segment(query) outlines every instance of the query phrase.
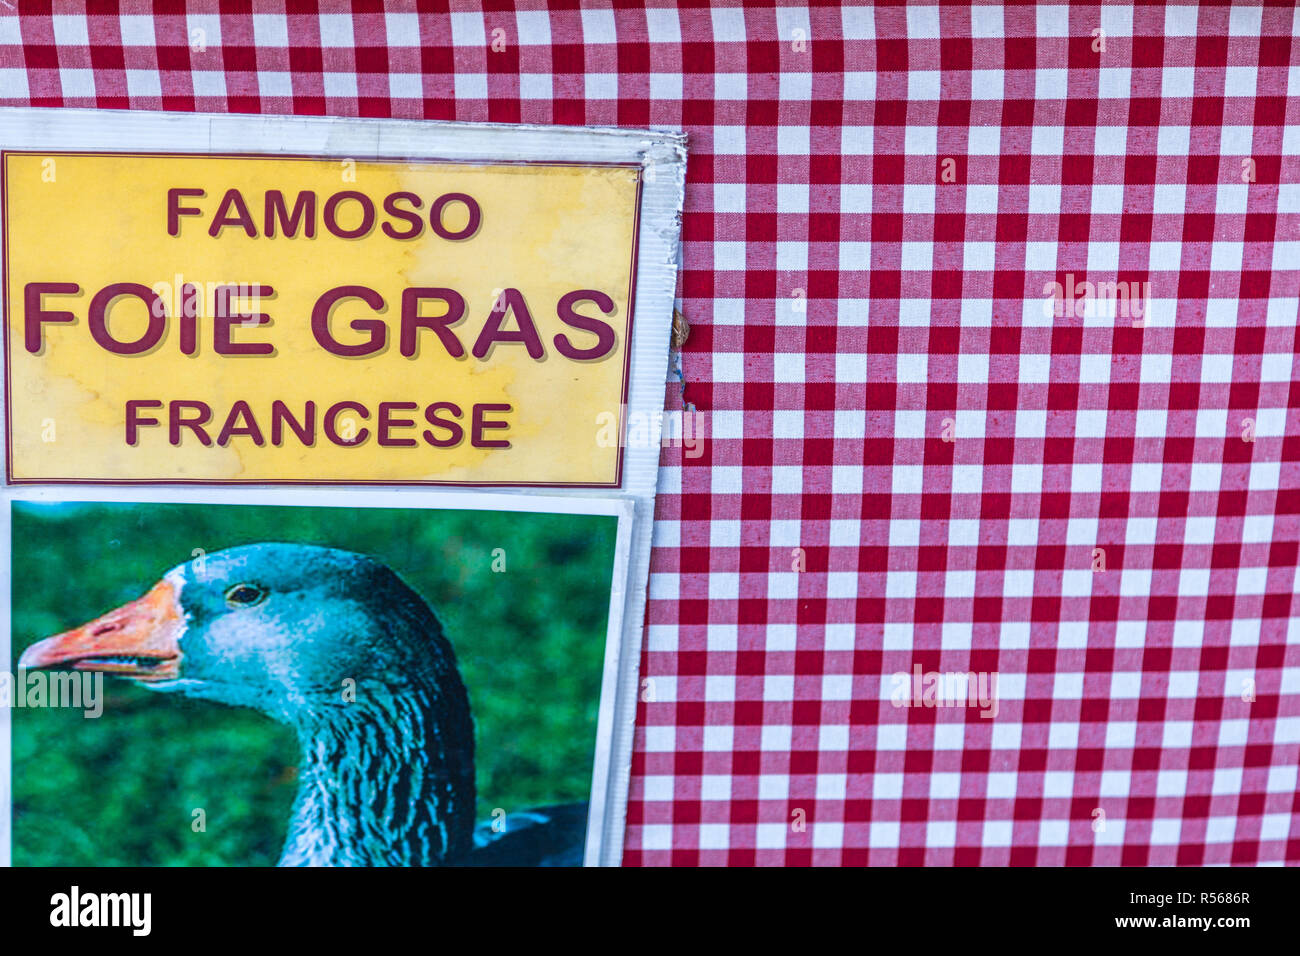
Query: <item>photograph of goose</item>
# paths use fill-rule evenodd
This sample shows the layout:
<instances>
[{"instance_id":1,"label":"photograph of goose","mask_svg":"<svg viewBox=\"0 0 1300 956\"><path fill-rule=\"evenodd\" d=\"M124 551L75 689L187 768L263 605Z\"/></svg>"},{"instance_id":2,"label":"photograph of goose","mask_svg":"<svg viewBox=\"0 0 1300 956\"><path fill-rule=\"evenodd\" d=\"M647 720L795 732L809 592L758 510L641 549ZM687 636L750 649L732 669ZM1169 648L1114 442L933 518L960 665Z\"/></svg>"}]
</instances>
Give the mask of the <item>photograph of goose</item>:
<instances>
[{"instance_id":1,"label":"photograph of goose","mask_svg":"<svg viewBox=\"0 0 1300 956\"><path fill-rule=\"evenodd\" d=\"M15 501L10 508L12 668L28 676L51 669L103 673L103 714L97 720L65 707L12 709L12 861L15 865L568 866L584 863L607 644L615 609L619 515L449 509L75 501Z\"/></svg>"}]
</instances>

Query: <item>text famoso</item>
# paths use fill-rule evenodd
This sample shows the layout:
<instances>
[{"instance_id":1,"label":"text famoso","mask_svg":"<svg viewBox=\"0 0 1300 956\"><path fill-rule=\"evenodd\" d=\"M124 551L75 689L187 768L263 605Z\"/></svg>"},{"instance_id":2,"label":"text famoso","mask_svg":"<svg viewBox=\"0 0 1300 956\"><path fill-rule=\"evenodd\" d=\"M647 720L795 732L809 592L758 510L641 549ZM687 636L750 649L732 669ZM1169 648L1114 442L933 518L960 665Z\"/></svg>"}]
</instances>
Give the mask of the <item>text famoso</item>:
<instances>
[{"instance_id":1,"label":"text famoso","mask_svg":"<svg viewBox=\"0 0 1300 956\"><path fill-rule=\"evenodd\" d=\"M303 236L310 239L317 235L317 211L326 232L340 239L358 239L369 235L379 218L375 201L366 193L356 190L340 190L321 201L314 190L301 190L294 199L292 209L282 190L270 189L263 193L261 234L268 238ZM470 239L477 233L482 221L482 211L478 202L467 193L451 192L436 197L429 203L428 222L430 230L441 239L455 242ZM398 191L386 195L380 203L384 217L379 230L387 237L397 240L410 240L422 236L425 226L422 198L413 192ZM226 190L207 223L207 235L218 239L225 228L238 229L250 238L258 238L257 222L249 202L238 188ZM205 189L176 187L167 192L167 233L173 237L181 236L183 217L205 217L203 207L184 204L206 197ZM446 225L447 209L454 206L464 207L466 222L457 229ZM355 223L345 226L343 220Z\"/></svg>"}]
</instances>

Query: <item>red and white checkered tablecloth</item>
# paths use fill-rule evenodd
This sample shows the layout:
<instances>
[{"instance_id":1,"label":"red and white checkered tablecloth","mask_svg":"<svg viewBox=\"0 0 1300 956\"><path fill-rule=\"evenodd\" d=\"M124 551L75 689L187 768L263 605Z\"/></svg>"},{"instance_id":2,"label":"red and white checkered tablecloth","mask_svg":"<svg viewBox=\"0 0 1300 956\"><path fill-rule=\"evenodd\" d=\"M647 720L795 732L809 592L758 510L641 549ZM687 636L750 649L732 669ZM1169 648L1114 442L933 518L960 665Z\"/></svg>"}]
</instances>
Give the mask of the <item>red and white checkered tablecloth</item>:
<instances>
[{"instance_id":1,"label":"red and white checkered tablecloth","mask_svg":"<svg viewBox=\"0 0 1300 956\"><path fill-rule=\"evenodd\" d=\"M775 6L539 3L429 11L412 3L207 2L170 15L167 3L132 2L91 14L69 3L0 10L0 103L26 105L318 114L680 128L691 136L680 296L693 331L684 351L685 397L707 415L703 457L663 451L643 671L652 680L640 709L625 856L626 864L1300 864L1300 609L1294 600L1300 536L1300 376L1295 361L1300 284L1300 17L1291 6ZM996 678L997 716L970 706L894 706L930 673ZM1049 284L1117 283L1140 296L1141 319L1052 304Z\"/></svg>"}]
</instances>

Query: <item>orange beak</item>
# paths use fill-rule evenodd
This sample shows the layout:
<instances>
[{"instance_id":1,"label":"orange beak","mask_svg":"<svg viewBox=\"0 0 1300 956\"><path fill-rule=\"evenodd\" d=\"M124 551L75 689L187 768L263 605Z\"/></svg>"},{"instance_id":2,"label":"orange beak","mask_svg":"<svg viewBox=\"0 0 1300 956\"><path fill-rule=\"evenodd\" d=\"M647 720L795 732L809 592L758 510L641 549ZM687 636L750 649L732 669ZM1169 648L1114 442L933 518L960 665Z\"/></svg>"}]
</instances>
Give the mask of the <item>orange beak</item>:
<instances>
[{"instance_id":1,"label":"orange beak","mask_svg":"<svg viewBox=\"0 0 1300 956\"><path fill-rule=\"evenodd\" d=\"M80 627L47 638L27 648L18 663L20 669L61 667L84 671L99 671L126 676L149 682L176 679L179 675L181 655L179 640L184 628L183 616L177 603L175 591L169 583L162 580L143 596Z\"/></svg>"}]
</instances>

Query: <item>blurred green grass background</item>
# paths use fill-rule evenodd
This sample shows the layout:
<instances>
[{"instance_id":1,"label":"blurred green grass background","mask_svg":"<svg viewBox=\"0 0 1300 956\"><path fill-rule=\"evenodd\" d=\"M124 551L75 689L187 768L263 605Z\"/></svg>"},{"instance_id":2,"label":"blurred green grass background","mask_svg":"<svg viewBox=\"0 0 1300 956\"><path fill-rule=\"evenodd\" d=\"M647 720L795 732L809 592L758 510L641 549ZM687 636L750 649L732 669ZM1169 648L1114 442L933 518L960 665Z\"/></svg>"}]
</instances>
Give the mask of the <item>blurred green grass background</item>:
<instances>
[{"instance_id":1,"label":"blurred green grass background","mask_svg":"<svg viewBox=\"0 0 1300 956\"><path fill-rule=\"evenodd\" d=\"M12 514L12 654L15 662L27 644L85 622L142 594L171 567L190 559L195 548L211 552L260 540L312 543L366 553L389 565L432 605L456 651L476 722L478 819L500 806L510 812L539 804L588 799L616 533L615 517L443 510L116 503L16 504ZM104 677L104 716L93 720L72 709L12 709L14 865L273 865L278 859L296 786L297 743L291 731L252 711L150 692L121 679ZM195 807L206 813L206 833L191 830ZM505 551L506 572L493 572L493 550Z\"/></svg>"}]
</instances>

